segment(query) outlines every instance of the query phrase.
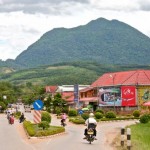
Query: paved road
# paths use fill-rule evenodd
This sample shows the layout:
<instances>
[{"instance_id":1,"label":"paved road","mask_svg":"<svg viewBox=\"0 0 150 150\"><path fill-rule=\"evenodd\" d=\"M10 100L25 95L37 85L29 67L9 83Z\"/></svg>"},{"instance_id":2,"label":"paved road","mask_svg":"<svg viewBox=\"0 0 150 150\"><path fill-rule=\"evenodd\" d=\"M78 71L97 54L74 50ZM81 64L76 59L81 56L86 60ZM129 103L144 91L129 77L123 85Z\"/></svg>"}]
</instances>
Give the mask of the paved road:
<instances>
[{"instance_id":1,"label":"paved road","mask_svg":"<svg viewBox=\"0 0 150 150\"><path fill-rule=\"evenodd\" d=\"M29 150L33 147L24 142L25 141L21 139L19 133L18 133L14 124L12 125L8 124L8 121L5 114L0 114L0 150ZM16 125L18 122L18 120L16 120L15 123Z\"/></svg>"},{"instance_id":2,"label":"paved road","mask_svg":"<svg viewBox=\"0 0 150 150\"><path fill-rule=\"evenodd\" d=\"M109 136L112 136L116 134L116 131L119 132L121 127L127 125L135 123L135 121L125 121L119 122L103 123L99 123L97 127L97 136L98 140L94 141L91 145L85 140L83 140L83 134L85 127L84 125L75 125L71 123L68 122L66 128L66 133L61 135L56 136L45 139L43 139L38 142L32 142L32 140L35 141L35 139L30 139L27 141L25 140L18 134L17 129L15 126L19 123L18 122L17 120L14 125L9 125L8 123L5 115L0 115L0 150L51 150L49 149L58 150L62 149L69 150L85 150L83 149L90 150L113 150L112 145L111 147L111 142L110 138L106 138ZM52 115L52 125L60 125L60 119L57 119L55 115ZM32 118L33 114L31 113L25 113L25 118L27 114L27 118Z\"/></svg>"}]
</instances>

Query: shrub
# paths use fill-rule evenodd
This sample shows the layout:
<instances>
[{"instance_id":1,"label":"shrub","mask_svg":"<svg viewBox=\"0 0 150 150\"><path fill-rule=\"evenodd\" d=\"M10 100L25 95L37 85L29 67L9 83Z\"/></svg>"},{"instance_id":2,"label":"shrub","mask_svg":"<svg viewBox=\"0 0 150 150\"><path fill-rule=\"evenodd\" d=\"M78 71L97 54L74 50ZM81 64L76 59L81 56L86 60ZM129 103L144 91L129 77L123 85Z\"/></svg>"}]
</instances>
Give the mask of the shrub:
<instances>
[{"instance_id":1,"label":"shrub","mask_svg":"<svg viewBox=\"0 0 150 150\"><path fill-rule=\"evenodd\" d=\"M51 123L51 117L49 113L47 112L42 112L41 117L41 121L48 121L46 122Z\"/></svg>"},{"instance_id":2,"label":"shrub","mask_svg":"<svg viewBox=\"0 0 150 150\"><path fill-rule=\"evenodd\" d=\"M76 124L85 124L85 120L83 118L79 117L77 118L71 118L68 120Z\"/></svg>"},{"instance_id":3,"label":"shrub","mask_svg":"<svg viewBox=\"0 0 150 150\"><path fill-rule=\"evenodd\" d=\"M110 111L106 113L105 117L108 118L116 118L116 114L112 111Z\"/></svg>"},{"instance_id":4,"label":"shrub","mask_svg":"<svg viewBox=\"0 0 150 150\"><path fill-rule=\"evenodd\" d=\"M26 126L28 127L26 128L28 133L30 136L34 136L36 133L32 125L28 125L30 126Z\"/></svg>"},{"instance_id":5,"label":"shrub","mask_svg":"<svg viewBox=\"0 0 150 150\"><path fill-rule=\"evenodd\" d=\"M104 114L104 111L100 109L98 109L94 112L101 112L99 113Z\"/></svg>"},{"instance_id":6,"label":"shrub","mask_svg":"<svg viewBox=\"0 0 150 150\"><path fill-rule=\"evenodd\" d=\"M57 107L56 107L55 111L58 117L60 115L62 111L61 108Z\"/></svg>"},{"instance_id":7,"label":"shrub","mask_svg":"<svg viewBox=\"0 0 150 150\"><path fill-rule=\"evenodd\" d=\"M99 112L96 112L95 115L96 119L99 119L103 118L103 114Z\"/></svg>"},{"instance_id":8,"label":"shrub","mask_svg":"<svg viewBox=\"0 0 150 150\"><path fill-rule=\"evenodd\" d=\"M148 123L150 119L150 115L149 114L145 114L140 117L140 122L143 123Z\"/></svg>"},{"instance_id":9,"label":"shrub","mask_svg":"<svg viewBox=\"0 0 150 150\"><path fill-rule=\"evenodd\" d=\"M43 130L48 129L50 125L49 124L47 121L41 121L38 125L39 129L41 127Z\"/></svg>"},{"instance_id":10,"label":"shrub","mask_svg":"<svg viewBox=\"0 0 150 150\"><path fill-rule=\"evenodd\" d=\"M134 110L133 115L135 117L139 117L140 115L140 111L138 110Z\"/></svg>"},{"instance_id":11,"label":"shrub","mask_svg":"<svg viewBox=\"0 0 150 150\"><path fill-rule=\"evenodd\" d=\"M77 116L77 110L73 109L71 109L70 111L69 109L68 115L71 116Z\"/></svg>"},{"instance_id":12,"label":"shrub","mask_svg":"<svg viewBox=\"0 0 150 150\"><path fill-rule=\"evenodd\" d=\"M89 114L88 113L84 113L80 116L85 120L89 118Z\"/></svg>"},{"instance_id":13,"label":"shrub","mask_svg":"<svg viewBox=\"0 0 150 150\"><path fill-rule=\"evenodd\" d=\"M27 132L30 136L34 136L36 133L34 129L33 125L30 121L26 121L26 119L23 123L24 128L28 131Z\"/></svg>"}]
</instances>

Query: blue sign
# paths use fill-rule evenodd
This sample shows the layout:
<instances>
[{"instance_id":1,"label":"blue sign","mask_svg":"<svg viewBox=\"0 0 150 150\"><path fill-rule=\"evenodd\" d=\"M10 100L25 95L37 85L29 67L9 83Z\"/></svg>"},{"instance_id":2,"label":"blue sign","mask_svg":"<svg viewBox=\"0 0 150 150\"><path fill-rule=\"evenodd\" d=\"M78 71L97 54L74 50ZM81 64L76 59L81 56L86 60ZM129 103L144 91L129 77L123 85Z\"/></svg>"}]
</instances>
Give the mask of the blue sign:
<instances>
[{"instance_id":1,"label":"blue sign","mask_svg":"<svg viewBox=\"0 0 150 150\"><path fill-rule=\"evenodd\" d=\"M43 102L40 100L36 100L33 104L34 110L41 110L43 107Z\"/></svg>"},{"instance_id":2,"label":"blue sign","mask_svg":"<svg viewBox=\"0 0 150 150\"><path fill-rule=\"evenodd\" d=\"M80 115L83 114L83 110L79 110L78 112Z\"/></svg>"},{"instance_id":3,"label":"blue sign","mask_svg":"<svg viewBox=\"0 0 150 150\"><path fill-rule=\"evenodd\" d=\"M77 84L75 85L74 86L74 102L78 102L79 100L79 85Z\"/></svg>"}]
</instances>

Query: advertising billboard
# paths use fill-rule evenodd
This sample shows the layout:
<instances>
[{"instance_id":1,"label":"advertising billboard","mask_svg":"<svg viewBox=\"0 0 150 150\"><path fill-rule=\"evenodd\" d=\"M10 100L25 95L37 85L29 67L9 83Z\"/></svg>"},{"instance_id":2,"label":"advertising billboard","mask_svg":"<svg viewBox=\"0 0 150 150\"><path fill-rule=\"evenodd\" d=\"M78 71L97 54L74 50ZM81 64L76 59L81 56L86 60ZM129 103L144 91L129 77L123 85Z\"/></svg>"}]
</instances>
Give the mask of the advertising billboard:
<instances>
[{"instance_id":1,"label":"advertising billboard","mask_svg":"<svg viewBox=\"0 0 150 150\"><path fill-rule=\"evenodd\" d=\"M136 104L136 90L135 86L122 86L121 88L121 92L122 106L135 106Z\"/></svg>"},{"instance_id":2,"label":"advertising billboard","mask_svg":"<svg viewBox=\"0 0 150 150\"><path fill-rule=\"evenodd\" d=\"M142 86L138 87L138 97L139 105L141 105L146 102L150 101L150 86Z\"/></svg>"},{"instance_id":3,"label":"advertising billboard","mask_svg":"<svg viewBox=\"0 0 150 150\"><path fill-rule=\"evenodd\" d=\"M98 98L99 102L98 100L99 103L99 106L121 106L121 95L120 88L105 88L104 90L102 87L99 91L98 96L99 100Z\"/></svg>"}]
</instances>

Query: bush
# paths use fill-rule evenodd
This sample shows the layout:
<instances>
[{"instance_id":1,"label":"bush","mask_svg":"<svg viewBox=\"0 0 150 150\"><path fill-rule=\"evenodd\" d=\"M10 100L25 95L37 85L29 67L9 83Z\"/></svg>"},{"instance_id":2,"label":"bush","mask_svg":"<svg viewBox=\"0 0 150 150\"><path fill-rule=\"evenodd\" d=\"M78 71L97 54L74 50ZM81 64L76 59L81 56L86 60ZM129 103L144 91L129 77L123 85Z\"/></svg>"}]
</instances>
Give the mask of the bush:
<instances>
[{"instance_id":1,"label":"bush","mask_svg":"<svg viewBox=\"0 0 150 150\"><path fill-rule=\"evenodd\" d=\"M34 136L36 133L32 124L30 121L26 121L26 119L23 123L24 128L26 129L28 134L30 135L28 136Z\"/></svg>"},{"instance_id":2,"label":"bush","mask_svg":"<svg viewBox=\"0 0 150 150\"><path fill-rule=\"evenodd\" d=\"M96 119L99 119L103 118L103 114L99 112L96 112L95 115Z\"/></svg>"},{"instance_id":3,"label":"bush","mask_svg":"<svg viewBox=\"0 0 150 150\"><path fill-rule=\"evenodd\" d=\"M80 116L85 120L89 118L89 114L88 113L84 113Z\"/></svg>"},{"instance_id":4,"label":"bush","mask_svg":"<svg viewBox=\"0 0 150 150\"><path fill-rule=\"evenodd\" d=\"M135 117L139 117L140 115L140 111L138 110L134 110L133 115Z\"/></svg>"},{"instance_id":5,"label":"bush","mask_svg":"<svg viewBox=\"0 0 150 150\"><path fill-rule=\"evenodd\" d=\"M85 124L85 120L83 118L80 117L76 118L72 118L68 120L76 124Z\"/></svg>"},{"instance_id":6,"label":"bush","mask_svg":"<svg viewBox=\"0 0 150 150\"><path fill-rule=\"evenodd\" d=\"M104 111L100 109L98 109L94 112L101 112L99 113L104 114Z\"/></svg>"},{"instance_id":7,"label":"bush","mask_svg":"<svg viewBox=\"0 0 150 150\"><path fill-rule=\"evenodd\" d=\"M46 122L51 123L51 117L49 113L47 112L42 112L41 117L41 121L48 121Z\"/></svg>"},{"instance_id":8,"label":"bush","mask_svg":"<svg viewBox=\"0 0 150 150\"><path fill-rule=\"evenodd\" d=\"M108 112L107 112L105 116L107 118L116 118L116 114L112 111Z\"/></svg>"},{"instance_id":9,"label":"bush","mask_svg":"<svg viewBox=\"0 0 150 150\"><path fill-rule=\"evenodd\" d=\"M148 123L150 119L150 115L149 114L145 114L140 117L140 122L143 123Z\"/></svg>"},{"instance_id":10,"label":"bush","mask_svg":"<svg viewBox=\"0 0 150 150\"><path fill-rule=\"evenodd\" d=\"M29 135L30 136L34 136L36 133L32 125L28 125L30 126L26 126L28 127L26 128Z\"/></svg>"},{"instance_id":11,"label":"bush","mask_svg":"<svg viewBox=\"0 0 150 150\"><path fill-rule=\"evenodd\" d=\"M49 124L47 121L41 121L38 125L39 129L41 127L43 130L48 129L50 125Z\"/></svg>"},{"instance_id":12,"label":"bush","mask_svg":"<svg viewBox=\"0 0 150 150\"><path fill-rule=\"evenodd\" d=\"M62 111L61 108L57 107L56 106L55 112L57 115L58 117L60 115Z\"/></svg>"},{"instance_id":13,"label":"bush","mask_svg":"<svg viewBox=\"0 0 150 150\"><path fill-rule=\"evenodd\" d=\"M77 110L73 109L72 109L68 112L68 116L77 116Z\"/></svg>"}]
</instances>

